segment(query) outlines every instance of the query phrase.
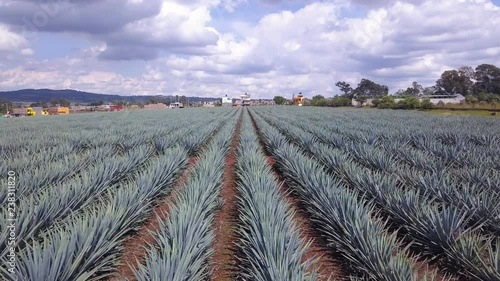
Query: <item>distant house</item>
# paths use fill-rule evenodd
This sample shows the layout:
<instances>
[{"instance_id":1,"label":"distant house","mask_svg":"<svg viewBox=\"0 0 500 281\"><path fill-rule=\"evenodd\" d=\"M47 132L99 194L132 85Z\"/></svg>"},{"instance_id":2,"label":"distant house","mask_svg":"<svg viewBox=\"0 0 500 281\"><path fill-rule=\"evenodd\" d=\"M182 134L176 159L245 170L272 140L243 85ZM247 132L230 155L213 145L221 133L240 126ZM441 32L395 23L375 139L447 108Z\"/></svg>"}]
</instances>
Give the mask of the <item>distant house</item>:
<instances>
[{"instance_id":1,"label":"distant house","mask_svg":"<svg viewBox=\"0 0 500 281\"><path fill-rule=\"evenodd\" d=\"M215 105L214 102L204 102L203 105L203 107L207 108L211 108L216 106Z\"/></svg>"},{"instance_id":2,"label":"distant house","mask_svg":"<svg viewBox=\"0 0 500 281\"><path fill-rule=\"evenodd\" d=\"M459 104L465 101L465 97L463 95L457 94L455 95L432 95L419 97L420 102L427 98L429 99L431 103L436 105L437 104L441 102L445 104ZM363 106L371 106L373 105L372 101L375 99L367 99L363 104ZM352 106L358 107L362 105L361 104L353 98L352 101ZM399 102L400 101L404 99L400 97L394 97L395 104Z\"/></svg>"},{"instance_id":3,"label":"distant house","mask_svg":"<svg viewBox=\"0 0 500 281\"><path fill-rule=\"evenodd\" d=\"M184 107L183 103L177 102L172 103L170 104L170 108L184 108Z\"/></svg>"},{"instance_id":4,"label":"distant house","mask_svg":"<svg viewBox=\"0 0 500 281\"><path fill-rule=\"evenodd\" d=\"M227 94L226 96L222 98L222 106L232 106L233 102L232 98L227 97Z\"/></svg>"},{"instance_id":5,"label":"distant house","mask_svg":"<svg viewBox=\"0 0 500 281\"><path fill-rule=\"evenodd\" d=\"M249 94L245 93L246 94L241 95L241 105L244 106L250 106L251 102L251 99Z\"/></svg>"},{"instance_id":6,"label":"distant house","mask_svg":"<svg viewBox=\"0 0 500 281\"><path fill-rule=\"evenodd\" d=\"M99 105L101 106L97 106L96 109L98 111L110 111L110 105Z\"/></svg>"},{"instance_id":7,"label":"distant house","mask_svg":"<svg viewBox=\"0 0 500 281\"><path fill-rule=\"evenodd\" d=\"M366 100L363 104L362 106L371 106L373 105L372 101L375 99L371 98L373 99L366 99ZM357 101L353 97L352 102L352 106L356 107L360 107L361 105L361 103Z\"/></svg>"},{"instance_id":8,"label":"distant house","mask_svg":"<svg viewBox=\"0 0 500 281\"><path fill-rule=\"evenodd\" d=\"M421 100L427 98L429 98L430 102L435 105L441 102L445 104L449 104L447 103L454 104L459 104L465 101L465 97L463 95L457 94L455 95L435 95L425 96L421 98Z\"/></svg>"}]
</instances>

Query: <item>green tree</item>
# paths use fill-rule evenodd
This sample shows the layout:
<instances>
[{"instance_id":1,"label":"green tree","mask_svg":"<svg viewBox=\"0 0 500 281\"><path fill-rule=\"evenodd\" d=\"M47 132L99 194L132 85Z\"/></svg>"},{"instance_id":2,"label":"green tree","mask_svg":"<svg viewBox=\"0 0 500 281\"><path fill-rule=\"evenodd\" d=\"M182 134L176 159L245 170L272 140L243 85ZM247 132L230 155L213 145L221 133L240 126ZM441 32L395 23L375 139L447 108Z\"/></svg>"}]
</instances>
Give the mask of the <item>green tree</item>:
<instances>
[{"instance_id":1,"label":"green tree","mask_svg":"<svg viewBox=\"0 0 500 281\"><path fill-rule=\"evenodd\" d=\"M441 77L436 81L436 85L440 90L449 95L457 94L468 95L472 93L473 86L473 82L469 76L470 75L467 71L447 70L442 73Z\"/></svg>"},{"instance_id":2,"label":"green tree","mask_svg":"<svg viewBox=\"0 0 500 281\"><path fill-rule=\"evenodd\" d=\"M397 108L404 109L415 109L419 107L420 106L420 102L418 98L413 96L411 97L406 97L397 103Z\"/></svg>"},{"instance_id":3,"label":"green tree","mask_svg":"<svg viewBox=\"0 0 500 281\"><path fill-rule=\"evenodd\" d=\"M424 98L426 99L423 99L420 105L422 109L432 109L433 105L429 98Z\"/></svg>"},{"instance_id":4,"label":"green tree","mask_svg":"<svg viewBox=\"0 0 500 281\"><path fill-rule=\"evenodd\" d=\"M393 108L395 106L395 102L394 97L390 96L385 96L381 98L380 101L377 106L379 108Z\"/></svg>"},{"instance_id":5,"label":"green tree","mask_svg":"<svg viewBox=\"0 0 500 281\"><path fill-rule=\"evenodd\" d=\"M352 99L353 97L353 90L349 83L348 83L344 81L339 81L335 84L340 90L340 91L344 93L343 96Z\"/></svg>"},{"instance_id":6,"label":"green tree","mask_svg":"<svg viewBox=\"0 0 500 281\"><path fill-rule=\"evenodd\" d=\"M49 102L51 106L55 106L59 104L59 100L54 98L51 98L50 102Z\"/></svg>"},{"instance_id":7,"label":"green tree","mask_svg":"<svg viewBox=\"0 0 500 281\"><path fill-rule=\"evenodd\" d=\"M330 106L337 107L350 106L352 105L351 98L349 98L346 96L336 96L330 99L329 98L328 105Z\"/></svg>"},{"instance_id":8,"label":"green tree","mask_svg":"<svg viewBox=\"0 0 500 281\"><path fill-rule=\"evenodd\" d=\"M278 105L285 105L287 102L286 98L285 98L281 96L275 96L273 99L274 103Z\"/></svg>"},{"instance_id":9,"label":"green tree","mask_svg":"<svg viewBox=\"0 0 500 281\"><path fill-rule=\"evenodd\" d=\"M406 90L400 89L394 93L394 96L397 97L404 97L405 95L405 91Z\"/></svg>"},{"instance_id":10,"label":"green tree","mask_svg":"<svg viewBox=\"0 0 500 281\"><path fill-rule=\"evenodd\" d=\"M69 100L65 99L60 99L59 102L60 106L69 107L71 103Z\"/></svg>"},{"instance_id":11,"label":"green tree","mask_svg":"<svg viewBox=\"0 0 500 281\"><path fill-rule=\"evenodd\" d=\"M432 95L437 91L437 87L435 86L429 86L431 87L427 87L423 89L423 95L427 96Z\"/></svg>"},{"instance_id":12,"label":"green tree","mask_svg":"<svg viewBox=\"0 0 500 281\"><path fill-rule=\"evenodd\" d=\"M104 101L102 100L98 100L100 101L96 101L89 104L91 106L99 106L104 104Z\"/></svg>"},{"instance_id":13,"label":"green tree","mask_svg":"<svg viewBox=\"0 0 500 281\"><path fill-rule=\"evenodd\" d=\"M326 106L328 105L328 101L326 100L324 96L320 95L314 95L312 99L310 104L312 105L310 106Z\"/></svg>"},{"instance_id":14,"label":"green tree","mask_svg":"<svg viewBox=\"0 0 500 281\"><path fill-rule=\"evenodd\" d=\"M423 86L418 83L419 82L414 81L412 84L412 87L414 96L422 96L424 94L424 90Z\"/></svg>"},{"instance_id":15,"label":"green tree","mask_svg":"<svg viewBox=\"0 0 500 281\"><path fill-rule=\"evenodd\" d=\"M381 99L379 98L374 98L371 103L372 103L373 108L374 107L378 107L379 103L380 105Z\"/></svg>"},{"instance_id":16,"label":"green tree","mask_svg":"<svg viewBox=\"0 0 500 281\"><path fill-rule=\"evenodd\" d=\"M189 102L187 97L183 95L179 97L179 102L185 104L183 105L188 105Z\"/></svg>"},{"instance_id":17,"label":"green tree","mask_svg":"<svg viewBox=\"0 0 500 281\"><path fill-rule=\"evenodd\" d=\"M474 77L476 81L474 85L474 93L477 94L482 92L491 93L495 94L500 95L500 68L490 64L482 64L477 66L475 70Z\"/></svg>"},{"instance_id":18,"label":"green tree","mask_svg":"<svg viewBox=\"0 0 500 281\"><path fill-rule=\"evenodd\" d=\"M40 102L33 103L29 106L32 107L41 107L46 108L48 107L48 103L46 101L42 101Z\"/></svg>"},{"instance_id":19,"label":"green tree","mask_svg":"<svg viewBox=\"0 0 500 281\"><path fill-rule=\"evenodd\" d=\"M360 96L364 96L368 98L372 98L385 96L388 95L388 90L389 92L388 86L378 84L370 80L366 79L362 79L355 90L354 91L354 97Z\"/></svg>"}]
</instances>

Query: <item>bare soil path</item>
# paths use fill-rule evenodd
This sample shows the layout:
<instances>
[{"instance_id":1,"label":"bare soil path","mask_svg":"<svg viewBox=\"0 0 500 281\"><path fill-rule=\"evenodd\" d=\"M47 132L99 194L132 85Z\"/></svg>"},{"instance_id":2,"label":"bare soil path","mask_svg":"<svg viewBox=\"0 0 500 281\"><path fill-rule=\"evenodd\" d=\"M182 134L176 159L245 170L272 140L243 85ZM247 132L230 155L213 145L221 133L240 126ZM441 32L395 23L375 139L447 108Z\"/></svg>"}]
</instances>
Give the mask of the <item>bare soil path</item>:
<instances>
[{"instance_id":1,"label":"bare soil path","mask_svg":"<svg viewBox=\"0 0 500 281\"><path fill-rule=\"evenodd\" d=\"M240 137L242 118L242 113L238 121L226 161L223 177L223 185L221 191L221 195L223 199L222 206L215 215L213 228L215 233L215 239L213 245L214 252L209 261L212 266L212 270L210 276L210 280L217 281L234 280L237 273L236 263L237 263L235 256L237 235L236 231L238 222L237 198L236 175L235 167L238 142Z\"/></svg>"},{"instance_id":2,"label":"bare soil path","mask_svg":"<svg viewBox=\"0 0 500 281\"><path fill-rule=\"evenodd\" d=\"M293 218L297 227L300 232L300 237L305 241L312 242L302 258L304 261L311 258L315 258L316 262L311 265L310 272L317 271L320 275L318 281L329 280L344 280L346 276L345 262L342 258L340 253L334 251L327 246L326 240L322 237L313 224L311 220L307 215L305 209L299 199L295 195L283 179L277 168L276 164L272 156L267 151L259 133L258 128L251 113L251 118L254 130L257 134L259 140L263 151L266 155L268 164L272 167L274 174L280 185L280 191L282 195L290 205L295 214Z\"/></svg>"},{"instance_id":3,"label":"bare soil path","mask_svg":"<svg viewBox=\"0 0 500 281\"><path fill-rule=\"evenodd\" d=\"M179 190L183 187L198 159L197 157L190 157L188 165L180 175L170 193L164 198L160 200L158 205L154 207L150 217L137 232L135 235L126 240L121 260L116 273L117 277L110 278L110 281L127 280L136 280L130 265L137 269L138 267L138 261L142 263L147 254L148 245L156 243L152 233L157 233L160 228L159 220L165 220L168 216L171 204L175 203L175 198Z\"/></svg>"}]
</instances>

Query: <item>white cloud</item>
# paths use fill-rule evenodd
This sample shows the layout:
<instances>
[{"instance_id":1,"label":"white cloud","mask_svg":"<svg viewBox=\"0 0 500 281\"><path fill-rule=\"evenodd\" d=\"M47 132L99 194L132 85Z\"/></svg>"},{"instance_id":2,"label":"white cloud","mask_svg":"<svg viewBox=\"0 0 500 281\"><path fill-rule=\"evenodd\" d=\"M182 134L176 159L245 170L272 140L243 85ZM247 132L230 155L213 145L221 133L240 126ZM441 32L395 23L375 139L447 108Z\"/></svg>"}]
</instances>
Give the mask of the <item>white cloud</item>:
<instances>
[{"instance_id":1,"label":"white cloud","mask_svg":"<svg viewBox=\"0 0 500 281\"><path fill-rule=\"evenodd\" d=\"M34 55L34 53L33 49L29 48L25 48L19 51L21 52L18 52L22 55L26 56L30 56Z\"/></svg>"},{"instance_id":2,"label":"white cloud","mask_svg":"<svg viewBox=\"0 0 500 281\"><path fill-rule=\"evenodd\" d=\"M126 23L122 29L90 38L99 42L83 50L78 57L44 62L32 62L0 73L0 87L13 89L22 85L39 86L57 88L70 86L82 90L122 94L170 94L210 96L230 95L235 97L244 91L260 98L304 92L308 97L314 94L331 95L338 90L333 86L336 81L345 80L354 85L363 77L389 85L392 92L408 87L414 80L426 85L432 84L445 69L468 65L474 67L482 63L500 64L500 49L497 42L500 37L500 9L488 0L398 1L379 1L371 6L366 14L349 16L353 8L349 1L333 1L315 2L295 11L283 11L266 15L254 23L241 19L227 23L234 32L222 33L212 26L213 9L222 7L230 11L237 9L245 1L197 0L164 0L158 14ZM99 56L114 59L149 59L141 74L130 76L121 74L114 62L98 61ZM30 53L26 40L0 25L0 34L19 39L14 47L0 36L0 49L24 50L25 55Z\"/></svg>"},{"instance_id":3,"label":"white cloud","mask_svg":"<svg viewBox=\"0 0 500 281\"><path fill-rule=\"evenodd\" d=\"M27 40L22 36L16 33L11 31L6 25L0 24L0 52L12 52L24 47L28 44Z\"/></svg>"}]
</instances>

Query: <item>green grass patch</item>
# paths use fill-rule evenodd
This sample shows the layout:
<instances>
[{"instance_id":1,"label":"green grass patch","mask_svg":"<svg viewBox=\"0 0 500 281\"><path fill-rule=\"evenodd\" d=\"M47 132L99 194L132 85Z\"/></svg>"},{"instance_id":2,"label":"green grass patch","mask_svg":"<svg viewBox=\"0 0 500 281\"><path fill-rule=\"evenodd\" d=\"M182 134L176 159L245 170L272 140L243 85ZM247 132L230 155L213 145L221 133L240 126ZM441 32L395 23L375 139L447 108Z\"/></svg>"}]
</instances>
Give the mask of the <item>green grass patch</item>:
<instances>
[{"instance_id":1,"label":"green grass patch","mask_svg":"<svg viewBox=\"0 0 500 281\"><path fill-rule=\"evenodd\" d=\"M422 110L422 112L425 112L430 114L439 115L456 115L471 116L492 117L500 117L500 113L498 112L493 116L491 111L483 110L458 110L438 109L433 109L431 110Z\"/></svg>"}]
</instances>

